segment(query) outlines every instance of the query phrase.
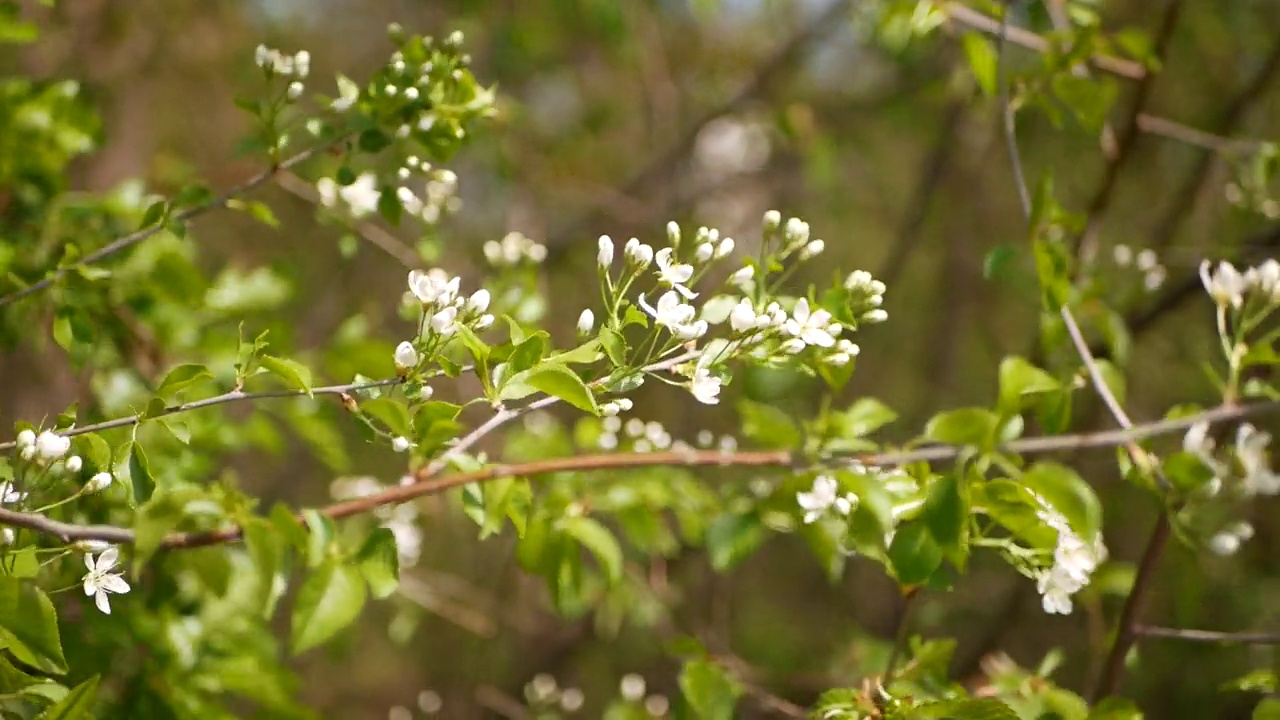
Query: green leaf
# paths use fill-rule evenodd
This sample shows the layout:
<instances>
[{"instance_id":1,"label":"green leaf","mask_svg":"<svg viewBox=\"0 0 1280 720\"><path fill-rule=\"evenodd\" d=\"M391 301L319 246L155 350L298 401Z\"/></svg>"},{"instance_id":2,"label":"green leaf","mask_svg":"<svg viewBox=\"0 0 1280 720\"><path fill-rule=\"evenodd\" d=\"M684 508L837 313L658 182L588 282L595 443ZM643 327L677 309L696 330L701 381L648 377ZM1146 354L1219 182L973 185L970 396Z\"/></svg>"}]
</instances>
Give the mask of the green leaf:
<instances>
[{"instance_id":1,"label":"green leaf","mask_svg":"<svg viewBox=\"0 0 1280 720\"><path fill-rule=\"evenodd\" d=\"M305 391L307 395L311 396L311 373L310 369L294 360L267 355L263 355L260 360L261 366L272 374L280 378L291 387Z\"/></svg>"},{"instance_id":2,"label":"green leaf","mask_svg":"<svg viewBox=\"0 0 1280 720\"><path fill-rule=\"evenodd\" d=\"M962 37L964 50L971 70L982 91L986 96L991 97L996 94L997 66L997 57L990 41L979 33L964 33Z\"/></svg>"},{"instance_id":3,"label":"green leaf","mask_svg":"<svg viewBox=\"0 0 1280 720\"><path fill-rule=\"evenodd\" d=\"M1129 699L1117 697L1108 697L1100 702L1087 713L1087 720L1143 720L1144 715L1138 707Z\"/></svg>"},{"instance_id":4,"label":"green leaf","mask_svg":"<svg viewBox=\"0 0 1280 720\"><path fill-rule=\"evenodd\" d=\"M1073 470L1065 466L1048 462L1041 462L1034 465L1023 474L1022 483L1043 498L1066 518L1071 528L1087 541L1091 541L1101 529L1102 514L1100 503L1092 487Z\"/></svg>"},{"instance_id":5,"label":"green leaf","mask_svg":"<svg viewBox=\"0 0 1280 720\"><path fill-rule=\"evenodd\" d=\"M707 720L730 720L733 716L738 697L741 693L741 687L719 666L707 660L695 660L685 664L679 677L679 685L686 701L697 717Z\"/></svg>"},{"instance_id":6,"label":"green leaf","mask_svg":"<svg viewBox=\"0 0 1280 720\"><path fill-rule=\"evenodd\" d=\"M159 200L151 204L145 211L139 225L139 229L146 228L157 224L166 219L169 213L169 204L164 200Z\"/></svg>"},{"instance_id":7,"label":"green leaf","mask_svg":"<svg viewBox=\"0 0 1280 720\"><path fill-rule=\"evenodd\" d=\"M751 401L742 401L738 407L743 423L743 434L761 447L773 449L793 448L799 445L802 439L799 428L787 414L775 406Z\"/></svg>"},{"instance_id":8,"label":"green leaf","mask_svg":"<svg viewBox=\"0 0 1280 720\"><path fill-rule=\"evenodd\" d=\"M925 428L924 435L927 439L946 444L960 446L974 446L988 449L993 442L999 419L993 412L984 408L972 407L943 412L936 415L929 420Z\"/></svg>"},{"instance_id":9,"label":"green leaf","mask_svg":"<svg viewBox=\"0 0 1280 720\"><path fill-rule=\"evenodd\" d=\"M581 516L563 518L560 525L562 531L582 544L597 560L611 582L616 582L623 576L623 556L621 548L613 534L601 524L593 519Z\"/></svg>"},{"instance_id":10,"label":"green leaf","mask_svg":"<svg viewBox=\"0 0 1280 720\"><path fill-rule=\"evenodd\" d=\"M302 510L302 515L309 532L307 543L308 567L315 568L330 558L336 531L332 520L318 511L313 509Z\"/></svg>"},{"instance_id":11,"label":"green leaf","mask_svg":"<svg viewBox=\"0 0 1280 720\"><path fill-rule=\"evenodd\" d=\"M62 700L39 715L36 720L78 720L82 718L91 718L91 712L99 681L96 675L72 689Z\"/></svg>"},{"instance_id":12,"label":"green leaf","mask_svg":"<svg viewBox=\"0 0 1280 720\"><path fill-rule=\"evenodd\" d=\"M1008 268L1018 256L1018 246L1012 243L1001 243L988 252L984 258L982 272L984 279L1001 281L1008 278Z\"/></svg>"},{"instance_id":13,"label":"green leaf","mask_svg":"<svg viewBox=\"0 0 1280 720\"><path fill-rule=\"evenodd\" d=\"M360 412L378 421L394 435L408 437L412 435L409 411L404 402L387 397L383 397L363 401L359 404Z\"/></svg>"},{"instance_id":14,"label":"green leaf","mask_svg":"<svg viewBox=\"0 0 1280 720\"><path fill-rule=\"evenodd\" d=\"M283 574L284 550L281 536L272 523L261 518L253 518L243 524L245 544L258 576L258 603L263 609L263 616L268 618L273 614L275 603L278 599L276 577Z\"/></svg>"},{"instance_id":15,"label":"green leaf","mask_svg":"<svg viewBox=\"0 0 1280 720\"><path fill-rule=\"evenodd\" d=\"M365 581L357 568L330 560L316 569L303 583L299 590L291 623L291 653L296 655L322 644L351 623L359 616L366 599Z\"/></svg>"},{"instance_id":16,"label":"green leaf","mask_svg":"<svg viewBox=\"0 0 1280 720\"><path fill-rule=\"evenodd\" d=\"M757 512L729 513L719 516L706 528L705 541L712 566L716 571L721 572L731 569L757 549L767 537L767 532Z\"/></svg>"},{"instance_id":17,"label":"green leaf","mask_svg":"<svg viewBox=\"0 0 1280 720\"><path fill-rule=\"evenodd\" d=\"M949 473L937 479L929 485L923 513L923 520L934 540L946 553L949 558L961 569L967 553L967 541L968 519L970 511L967 494L964 485L955 473Z\"/></svg>"},{"instance_id":18,"label":"green leaf","mask_svg":"<svg viewBox=\"0 0 1280 720\"><path fill-rule=\"evenodd\" d=\"M870 397L858 398L849 409L838 415L841 433L845 437L861 437L872 433L897 419L897 413L878 399Z\"/></svg>"},{"instance_id":19,"label":"green leaf","mask_svg":"<svg viewBox=\"0 0 1280 720\"><path fill-rule=\"evenodd\" d=\"M171 491L161 490L140 506L134 520L135 541L133 559L133 570L136 575L159 548L166 535L176 527L184 516L184 507L187 502L198 497L203 497L200 490L187 490Z\"/></svg>"},{"instance_id":20,"label":"green leaf","mask_svg":"<svg viewBox=\"0 0 1280 720\"><path fill-rule=\"evenodd\" d=\"M999 370L999 407L1002 412L1011 414L1019 412L1026 407L1028 397L1055 391L1061 387L1061 383L1047 373L1021 357L1013 356L1005 358L1001 363Z\"/></svg>"},{"instance_id":21,"label":"green leaf","mask_svg":"<svg viewBox=\"0 0 1280 720\"><path fill-rule=\"evenodd\" d=\"M966 698L925 704L916 708L916 717L925 718L960 720L1019 720L1018 714L1002 701L994 698Z\"/></svg>"},{"instance_id":22,"label":"green leaf","mask_svg":"<svg viewBox=\"0 0 1280 720\"><path fill-rule=\"evenodd\" d=\"M171 370L162 381L156 392L157 395L163 398L170 398L177 393L196 384L213 379L213 375L205 365L191 363L179 365Z\"/></svg>"},{"instance_id":23,"label":"green leaf","mask_svg":"<svg viewBox=\"0 0 1280 720\"><path fill-rule=\"evenodd\" d=\"M512 379L512 384L519 383L560 399L580 409L594 414L598 412L596 401L587 385L565 365L548 362L519 374ZM506 399L505 388L502 397Z\"/></svg>"},{"instance_id":24,"label":"green leaf","mask_svg":"<svg viewBox=\"0 0 1280 720\"><path fill-rule=\"evenodd\" d=\"M601 346L612 363L617 366L621 366L625 365L627 347L625 341L620 333L608 327L604 327L600 329L599 340Z\"/></svg>"},{"instance_id":25,"label":"green leaf","mask_svg":"<svg viewBox=\"0 0 1280 720\"><path fill-rule=\"evenodd\" d=\"M294 512L287 506L282 503L278 503L273 506L269 516L271 522L277 531L281 533L290 546L299 551L306 551L310 538L309 534Z\"/></svg>"},{"instance_id":26,"label":"green leaf","mask_svg":"<svg viewBox=\"0 0 1280 720\"><path fill-rule=\"evenodd\" d=\"M601 360L602 354L599 340L591 340L571 350L551 355L547 360L567 365L572 364L589 364Z\"/></svg>"},{"instance_id":27,"label":"green leaf","mask_svg":"<svg viewBox=\"0 0 1280 720\"><path fill-rule=\"evenodd\" d=\"M5 647L20 661L46 673L65 674L68 669L61 645L55 608L47 595L32 583L10 577L0 577L0 646Z\"/></svg>"},{"instance_id":28,"label":"green leaf","mask_svg":"<svg viewBox=\"0 0 1280 720\"><path fill-rule=\"evenodd\" d=\"M279 228L280 223L270 206L260 201L248 201L237 198L231 198L227 203L228 208L244 212L251 217L272 228Z\"/></svg>"},{"instance_id":29,"label":"green leaf","mask_svg":"<svg viewBox=\"0 0 1280 720\"><path fill-rule=\"evenodd\" d=\"M372 531L356 554L355 559L373 595L377 598L385 598L395 592L399 584L399 557L395 537L390 529L380 526Z\"/></svg>"},{"instance_id":30,"label":"green leaf","mask_svg":"<svg viewBox=\"0 0 1280 720\"><path fill-rule=\"evenodd\" d=\"M1280 699L1269 697L1261 700L1253 711L1252 720L1280 720Z\"/></svg>"},{"instance_id":31,"label":"green leaf","mask_svg":"<svg viewBox=\"0 0 1280 720\"><path fill-rule=\"evenodd\" d=\"M1183 451L1178 451L1165 458L1162 466L1165 475L1172 485L1180 490L1187 491L1193 491L1203 486L1214 478L1215 472L1197 455Z\"/></svg>"},{"instance_id":32,"label":"green leaf","mask_svg":"<svg viewBox=\"0 0 1280 720\"><path fill-rule=\"evenodd\" d=\"M923 523L914 522L899 527L895 534L888 550L888 555L895 574L902 585L916 585L925 582L940 566L942 559L941 549L934 540L928 527Z\"/></svg>"},{"instance_id":33,"label":"green leaf","mask_svg":"<svg viewBox=\"0 0 1280 720\"><path fill-rule=\"evenodd\" d=\"M149 464L144 449L135 441L131 445L128 463L134 501L137 505L145 504L150 500L155 489L155 481L150 471Z\"/></svg>"}]
</instances>

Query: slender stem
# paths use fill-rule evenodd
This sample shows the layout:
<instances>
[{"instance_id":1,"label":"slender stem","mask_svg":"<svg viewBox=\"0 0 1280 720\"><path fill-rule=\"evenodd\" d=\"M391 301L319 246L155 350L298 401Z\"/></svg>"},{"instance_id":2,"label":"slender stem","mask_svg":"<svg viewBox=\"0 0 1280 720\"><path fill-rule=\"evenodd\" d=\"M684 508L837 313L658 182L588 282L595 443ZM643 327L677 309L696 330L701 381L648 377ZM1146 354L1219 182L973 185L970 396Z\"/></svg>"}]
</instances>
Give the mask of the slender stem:
<instances>
[{"instance_id":1,"label":"slender stem","mask_svg":"<svg viewBox=\"0 0 1280 720\"><path fill-rule=\"evenodd\" d=\"M1141 612L1147 593L1151 586L1162 555L1171 533L1171 527L1167 515L1162 512L1158 517L1142 556L1132 588L1125 600L1118 625L1116 637L1107 657L1101 674L1090 694L1092 701L1096 702L1116 691L1123 676L1126 656L1137 638L1137 619Z\"/></svg>"},{"instance_id":2,"label":"slender stem","mask_svg":"<svg viewBox=\"0 0 1280 720\"><path fill-rule=\"evenodd\" d=\"M415 474L418 482L359 499L322 507L321 513L336 519L363 514L380 507L438 494L469 483L512 477L531 477L547 473L665 466L762 467L793 468L807 461L787 451L754 452L680 451L645 453L613 453L557 458L513 465L496 464L481 470L438 478L433 477L453 458L478 442L484 435L528 411L553 404L553 398L543 398L530 405L499 413L462 439L441 457ZM1199 422L1221 423L1280 409L1280 401L1268 401L1247 405L1219 407L1194 416L1134 426L1130 429L1045 437L1022 438L1002 446L1001 451L1020 454L1052 453L1114 447L1130 442L1180 432ZM98 540L119 544L133 544L134 532L128 528L103 525L81 525L57 521L38 514L18 512L0 507L0 525L24 528L56 537L63 541ZM941 462L955 459L968 450L962 446L932 445L918 448L829 458L822 464L834 466L856 462L866 466L893 467L919 462ZM231 527L209 532L171 534L162 545L171 548L196 547L238 540L241 529Z\"/></svg>"},{"instance_id":3,"label":"slender stem","mask_svg":"<svg viewBox=\"0 0 1280 720\"><path fill-rule=\"evenodd\" d=\"M906 646L910 636L911 629L921 593L920 588L916 587L909 590L905 598L902 613L899 619L894 645L887 660L881 684L887 687L893 680L898 660L906 650Z\"/></svg>"},{"instance_id":4,"label":"slender stem","mask_svg":"<svg viewBox=\"0 0 1280 720\"><path fill-rule=\"evenodd\" d=\"M304 150L213 197L202 203L178 211L169 218L173 221L185 221L226 205L232 200L272 180L278 173L285 171L338 144L350 137L350 133L343 133L327 142ZM105 246L85 256L79 265L89 265L128 248L155 235L165 228L168 223L157 223L116 239ZM51 286L66 274L70 268L60 268L43 279L0 298L0 308Z\"/></svg>"},{"instance_id":5,"label":"slender stem","mask_svg":"<svg viewBox=\"0 0 1280 720\"><path fill-rule=\"evenodd\" d=\"M1280 644L1280 632L1229 632L1139 625L1134 628L1135 634L1139 637L1161 638L1194 642L1219 643L1232 644L1237 643L1275 645Z\"/></svg>"}]
</instances>

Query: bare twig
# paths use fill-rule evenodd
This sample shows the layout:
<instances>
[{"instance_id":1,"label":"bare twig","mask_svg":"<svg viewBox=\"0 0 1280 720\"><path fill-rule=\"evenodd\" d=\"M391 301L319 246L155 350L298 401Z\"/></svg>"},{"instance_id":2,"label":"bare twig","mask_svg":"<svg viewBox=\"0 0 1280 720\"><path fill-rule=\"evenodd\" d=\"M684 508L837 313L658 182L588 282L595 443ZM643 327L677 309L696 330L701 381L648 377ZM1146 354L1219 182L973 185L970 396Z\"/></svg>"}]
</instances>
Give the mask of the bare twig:
<instances>
[{"instance_id":1,"label":"bare twig","mask_svg":"<svg viewBox=\"0 0 1280 720\"><path fill-rule=\"evenodd\" d=\"M1161 638L1194 642L1234 644L1254 644L1271 645L1280 644L1280 632L1230 632L1138 625L1133 630L1138 637Z\"/></svg>"},{"instance_id":2,"label":"bare twig","mask_svg":"<svg viewBox=\"0 0 1280 720\"><path fill-rule=\"evenodd\" d=\"M788 451L746 451L738 452L685 450L664 452L600 454L555 458L511 465L497 464L475 471L437 478L430 474L431 464L416 472L416 482L357 499L332 504L320 509L320 513L334 520L364 514L381 507L441 493L468 484L510 477L532 477L553 473L665 466L690 467L760 467L791 468L807 464L807 460ZM1038 454L1111 447L1183 431L1200 421L1215 424L1280 410L1280 401L1269 401L1243 405L1224 406L1182 419L1158 421L1121 430L1018 439L1004 445L1002 451L1015 454ZM132 529L100 525L80 525L57 521L38 514L18 512L0 507L0 525L25 528L59 538L63 541L98 540L120 544L133 544L135 537ZM934 445L913 449L828 458L817 464L836 466L855 461L867 466L892 467L918 462L945 462L959 457L966 448L947 445ZM161 547L175 548L201 547L240 539L241 529L234 526L212 531L170 534ZM544 408L552 402L545 398L535 403ZM470 445L482 436L473 430Z\"/></svg>"},{"instance_id":3,"label":"bare twig","mask_svg":"<svg viewBox=\"0 0 1280 720\"><path fill-rule=\"evenodd\" d=\"M364 239L410 269L417 268L423 263L420 257L393 234L371 222L355 220L348 225ZM321 205L320 195L311 184L291 172L283 171L275 176L276 185L297 197L313 205Z\"/></svg>"},{"instance_id":4,"label":"bare twig","mask_svg":"<svg viewBox=\"0 0 1280 720\"><path fill-rule=\"evenodd\" d=\"M298 165L345 140L349 135L343 134L326 143L306 149L261 172L216 196L196 205L178 211L169 218L174 221L187 221L212 210L224 207L232 200L270 181L279 173ZM166 223L157 223L116 239L107 245L86 255L78 265L89 265L126 249L155 235L166 227ZM45 278L0 298L0 308L51 286L66 274L70 268L60 268Z\"/></svg>"},{"instance_id":5,"label":"bare twig","mask_svg":"<svg viewBox=\"0 0 1280 720\"><path fill-rule=\"evenodd\" d=\"M1143 552L1131 591L1126 597L1118 623L1116 636L1105 661L1103 669L1089 694L1092 701L1096 703L1116 690L1123 675L1125 658L1137 637L1137 622L1162 555L1171 534L1171 528L1167 514L1161 511Z\"/></svg>"}]
</instances>

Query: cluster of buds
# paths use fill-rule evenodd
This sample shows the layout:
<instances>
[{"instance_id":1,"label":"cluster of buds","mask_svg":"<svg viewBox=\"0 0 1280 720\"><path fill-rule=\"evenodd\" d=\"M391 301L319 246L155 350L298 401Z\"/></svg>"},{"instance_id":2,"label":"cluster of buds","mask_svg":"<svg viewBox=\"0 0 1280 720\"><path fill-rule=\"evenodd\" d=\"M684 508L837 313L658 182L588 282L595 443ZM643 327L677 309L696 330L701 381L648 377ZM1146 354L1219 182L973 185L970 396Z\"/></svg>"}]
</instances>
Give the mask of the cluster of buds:
<instances>
[{"instance_id":1,"label":"cluster of buds","mask_svg":"<svg viewBox=\"0 0 1280 720\"><path fill-rule=\"evenodd\" d=\"M1203 285L1210 296L1220 308L1230 307L1238 311L1243 308L1248 298L1255 297L1268 307L1280 305L1280 263L1274 259L1268 259L1258 266L1249 268L1240 273L1231 262L1222 261L1215 269L1210 261L1206 260L1200 265L1200 275Z\"/></svg>"},{"instance_id":2,"label":"cluster of buds","mask_svg":"<svg viewBox=\"0 0 1280 720\"><path fill-rule=\"evenodd\" d=\"M427 271L410 271L408 278L409 291L420 305L424 314L425 328L429 333L446 338L455 333L458 325L464 325L475 331L482 331L492 326L495 317L487 312L491 299L490 292L482 288L465 298L459 293L461 277L447 275L445 271L437 268Z\"/></svg>"},{"instance_id":3,"label":"cluster of buds","mask_svg":"<svg viewBox=\"0 0 1280 720\"><path fill-rule=\"evenodd\" d=\"M70 455L71 440L68 436L47 430L36 434L32 429L24 429L17 435L16 448L19 460L40 469L56 472L63 471L72 476L79 476L84 466L83 459L78 455ZM102 470L89 478L77 494L91 494L100 492L110 487L113 481L112 473ZM12 482L0 483L0 504L19 502L26 498L26 493L20 493Z\"/></svg>"},{"instance_id":4,"label":"cluster of buds","mask_svg":"<svg viewBox=\"0 0 1280 720\"><path fill-rule=\"evenodd\" d=\"M286 89L286 98L290 101L295 101L300 98L305 89L303 82L309 74L310 66L310 53L303 49L291 56L264 45L258 45L255 51L255 64L264 71L268 79L279 77L287 79L292 78Z\"/></svg>"},{"instance_id":5,"label":"cluster of buds","mask_svg":"<svg viewBox=\"0 0 1280 720\"><path fill-rule=\"evenodd\" d=\"M526 263L539 264L545 260L548 251L545 246L530 239L518 231L513 231L504 236L501 241L487 241L483 246L483 254L490 265L497 267L509 267L516 266Z\"/></svg>"},{"instance_id":6,"label":"cluster of buds","mask_svg":"<svg viewBox=\"0 0 1280 720\"><path fill-rule=\"evenodd\" d=\"M1145 248L1136 252L1126 244L1117 244L1113 249L1112 255L1114 263L1118 268L1127 269L1131 267L1142 274L1143 286L1147 291L1153 292L1161 287L1167 278L1167 268L1159 262L1158 256L1155 251L1149 248Z\"/></svg>"},{"instance_id":7,"label":"cluster of buds","mask_svg":"<svg viewBox=\"0 0 1280 720\"><path fill-rule=\"evenodd\" d=\"M421 196L405 185L395 189L395 197L404 212L430 225L438 222L443 215L456 212L460 207L461 202L457 195L458 179L455 173L446 169L432 169L429 163L423 163L415 157L410 157L406 166L417 168L425 175L424 192ZM326 177L315 182L321 205L333 209L340 207L350 218L357 219L375 214L378 210L383 194L377 176L370 172L364 172L348 185L339 185L334 179ZM404 177L406 168L402 168L400 176Z\"/></svg>"}]
</instances>

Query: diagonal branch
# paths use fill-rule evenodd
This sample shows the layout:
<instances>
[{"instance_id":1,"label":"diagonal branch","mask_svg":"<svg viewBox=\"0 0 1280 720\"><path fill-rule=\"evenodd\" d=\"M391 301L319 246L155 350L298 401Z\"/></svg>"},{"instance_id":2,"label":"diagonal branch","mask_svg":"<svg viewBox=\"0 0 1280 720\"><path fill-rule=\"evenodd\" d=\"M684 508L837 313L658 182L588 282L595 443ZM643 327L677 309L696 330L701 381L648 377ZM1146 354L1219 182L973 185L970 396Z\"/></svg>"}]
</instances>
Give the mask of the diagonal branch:
<instances>
[{"instance_id":1,"label":"diagonal branch","mask_svg":"<svg viewBox=\"0 0 1280 720\"><path fill-rule=\"evenodd\" d=\"M1181 628L1173 628L1141 625L1137 625L1134 629L1137 636L1199 642L1232 644L1236 643L1255 644L1280 645L1280 632L1228 632Z\"/></svg>"},{"instance_id":2,"label":"diagonal branch","mask_svg":"<svg viewBox=\"0 0 1280 720\"><path fill-rule=\"evenodd\" d=\"M283 171L287 171L316 155L346 140L349 135L344 133L325 143L304 150L203 202L174 213L170 219L177 221L186 221L227 205L231 201L270 181ZM85 256L77 265L89 265L122 251L157 234L166 227L164 223L156 223L121 237ZM46 277L24 288L0 297L0 308L52 286L68 272L68 268L59 268Z\"/></svg>"},{"instance_id":3,"label":"diagonal branch","mask_svg":"<svg viewBox=\"0 0 1280 720\"><path fill-rule=\"evenodd\" d=\"M499 414L475 430L435 461L417 472L414 484L390 488L378 494L325 506L320 513L335 520L367 513L375 509L441 493L469 484L511 477L531 477L559 472L573 472L665 466L684 467L759 467L792 468L809 465L807 459L789 451L679 451L640 453L608 453L556 458L517 464L497 464L475 471L435 478L451 458L466 449L453 451L460 446L471 447L488 432L530 410L555 403L555 398L544 398L522 409ZM1198 422L1219 424L1280 410L1280 401L1267 401L1243 405L1226 405L1188 417L1136 425L1128 429L1017 439L1001 447L1001 451L1024 455L1108 448L1182 432ZM56 537L63 541L98 540L119 544L132 544L136 538L130 528L101 525L80 525L58 521L39 514L18 512L0 507L0 525L24 528ZM819 466L840 466L855 462L866 466L893 467L919 462L944 462L958 458L967 451L963 446L930 445L912 449L826 458ZM238 540L242 531L235 526L213 531L170 534L161 545L168 548L199 547Z\"/></svg>"}]
</instances>

